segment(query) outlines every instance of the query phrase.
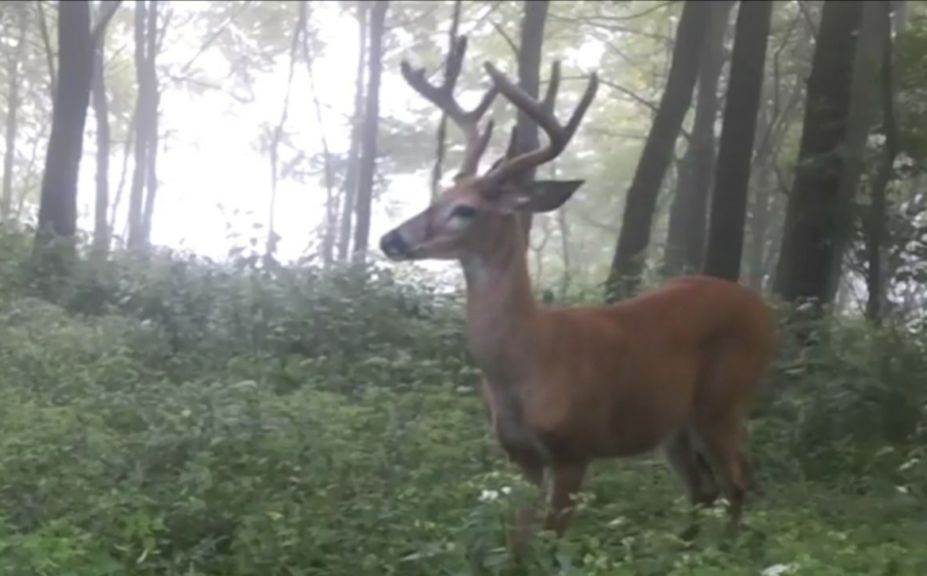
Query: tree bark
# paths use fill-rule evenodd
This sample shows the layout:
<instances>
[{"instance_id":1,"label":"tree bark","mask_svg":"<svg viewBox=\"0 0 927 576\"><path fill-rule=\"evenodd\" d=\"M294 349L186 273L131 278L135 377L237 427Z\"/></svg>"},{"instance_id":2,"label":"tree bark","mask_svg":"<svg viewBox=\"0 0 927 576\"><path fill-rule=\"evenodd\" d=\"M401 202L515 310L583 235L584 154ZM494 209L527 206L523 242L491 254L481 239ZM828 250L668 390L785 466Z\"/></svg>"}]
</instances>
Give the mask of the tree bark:
<instances>
[{"instance_id":1,"label":"tree bark","mask_svg":"<svg viewBox=\"0 0 927 576\"><path fill-rule=\"evenodd\" d=\"M885 147L884 154L872 186L872 202L868 219L868 233L866 239L867 265L867 292L866 317L877 324L881 319L885 301L885 286L883 254L886 233L887 201L886 193L889 184L894 177L893 168L898 151L898 131L895 113L894 52L892 33L892 21L886 4L881 21L881 33L883 45L883 58L880 83L883 130L885 134Z\"/></svg>"},{"instance_id":2,"label":"tree bark","mask_svg":"<svg viewBox=\"0 0 927 576\"><path fill-rule=\"evenodd\" d=\"M557 219L561 240L561 255L563 268L560 285L560 296L562 300L566 298L569 291L571 280L571 274L570 229L566 211L566 206L562 206L557 212Z\"/></svg>"},{"instance_id":3,"label":"tree bark","mask_svg":"<svg viewBox=\"0 0 927 576\"><path fill-rule=\"evenodd\" d=\"M274 262L274 256L279 238L275 230L275 222L276 204L280 172L279 167L279 146L283 138L285 125L287 121L296 61L298 55L297 51L300 45L300 38L305 29L306 12L300 9L298 19L292 31L290 47L288 73L280 119L271 132L271 140L269 146L269 156L271 172L271 195L268 210L267 238L264 259L267 264Z\"/></svg>"},{"instance_id":4,"label":"tree bark","mask_svg":"<svg viewBox=\"0 0 927 576\"><path fill-rule=\"evenodd\" d=\"M39 153L39 145L43 138L41 132L37 132L30 140L30 152L29 159L25 168L24 173L27 182L31 182L33 172ZM15 220L19 220L22 215L29 190L28 186L23 186L16 200L16 206L11 216Z\"/></svg>"},{"instance_id":5,"label":"tree bark","mask_svg":"<svg viewBox=\"0 0 927 576\"><path fill-rule=\"evenodd\" d=\"M147 43L145 69L147 80L146 84L150 92L147 102L147 142L146 172L145 177L147 191L143 213L143 242L147 247L150 243L153 216L158 189L157 170L157 163L159 140L159 112L160 94L157 77L156 58L159 50L158 11L158 5L157 0L149 0L149 7L147 24L148 28L146 38Z\"/></svg>"},{"instance_id":6,"label":"tree bark","mask_svg":"<svg viewBox=\"0 0 927 576\"><path fill-rule=\"evenodd\" d=\"M773 2L769 0L752 0L739 4L728 92L725 101L724 119L719 148L719 160L716 167L714 191L712 195L710 223L704 270L706 274L735 281L739 278L743 244L751 161L754 148L755 131L765 69L765 62Z\"/></svg>"},{"instance_id":7,"label":"tree bark","mask_svg":"<svg viewBox=\"0 0 927 576\"><path fill-rule=\"evenodd\" d=\"M682 122L689 107L698 71L702 43L711 12L709 3L689 0L685 2L679 24L666 86L627 195L621 229L606 286L606 300L613 301L634 291L639 283L644 266L643 257L650 240L651 226L659 190L672 155Z\"/></svg>"},{"instance_id":8,"label":"tree bark","mask_svg":"<svg viewBox=\"0 0 927 576\"><path fill-rule=\"evenodd\" d=\"M331 153L323 119L323 110L319 97L312 64L312 58L309 47L309 33L307 7L307 2L303 0L299 6L299 20L302 26L302 55L306 65L314 110L319 131L319 137L322 148L324 168L323 178L326 191L325 210L325 219L323 224L322 243L322 261L327 268L333 263L337 220L337 199L334 188L334 170Z\"/></svg>"},{"instance_id":9,"label":"tree bark","mask_svg":"<svg viewBox=\"0 0 927 576\"><path fill-rule=\"evenodd\" d=\"M361 132L363 122L364 98L364 74L366 61L367 41L367 4L360 1L357 5L359 30L359 45L358 58L355 79L354 108L352 117L351 140L344 183L343 202L337 252L339 262L346 262L349 253L352 228L352 219L355 208Z\"/></svg>"},{"instance_id":10,"label":"tree bark","mask_svg":"<svg viewBox=\"0 0 927 576\"><path fill-rule=\"evenodd\" d=\"M529 95L538 98L544 31L549 5L548 0L525 0L523 4L523 15L518 56L518 85ZM517 134L516 153L537 149L539 145L538 125L520 108L517 113L516 128ZM520 220L525 236L525 247L529 246L529 239L532 221L531 213L520 214ZM518 183L529 184L535 179L535 170L531 169L518 175Z\"/></svg>"},{"instance_id":11,"label":"tree bark","mask_svg":"<svg viewBox=\"0 0 927 576\"><path fill-rule=\"evenodd\" d=\"M16 45L9 57L6 70L8 83L7 96L7 113L5 131L5 148L3 166L2 193L0 191L0 223L10 220L13 196L13 174L18 128L18 116L20 104L20 81L19 76L20 64L25 53L28 18L27 6L19 5L19 16L18 20L19 34Z\"/></svg>"},{"instance_id":12,"label":"tree bark","mask_svg":"<svg viewBox=\"0 0 927 576\"><path fill-rule=\"evenodd\" d=\"M789 73L794 87L785 94L781 93L784 82L781 60L785 48L791 44L795 50L812 50L812 37L808 26L800 26L802 15L796 14L788 28L781 35L781 39L770 60L772 75L764 88L765 97L761 97L759 117L763 119L762 135L756 141L752 172L756 175L753 187L752 203L748 221L748 234L751 241L747 259L747 284L758 292L764 290L778 256L777 251L781 241L781 216L780 204L785 198L781 186L778 160L784 137L799 110L804 81L810 70L810 61L792 69ZM798 33L797 42L793 41L793 31Z\"/></svg>"},{"instance_id":13,"label":"tree bark","mask_svg":"<svg viewBox=\"0 0 927 576\"><path fill-rule=\"evenodd\" d=\"M670 275L689 270L698 270L702 264L706 233L708 201L715 161L715 125L718 115L718 83L724 61L724 42L729 14L734 2L723 0L708 0L711 5L711 16L700 58L695 116L689 145L679 169L676 193L671 206L665 258L665 271Z\"/></svg>"},{"instance_id":14,"label":"tree bark","mask_svg":"<svg viewBox=\"0 0 927 576\"><path fill-rule=\"evenodd\" d=\"M838 195L843 205L852 206L865 168L865 152L867 139L872 127L875 109L878 105L876 88L880 77L879 73L884 45L881 32L883 14L890 5L880 0L863 0L862 5L862 17L853 64L853 75L850 92L850 105L848 115L846 141L843 147L843 164L838 187ZM836 256L832 260L826 287L826 301L831 301L835 294L842 275L843 254L854 232L856 222L852 211L836 221L836 232L833 242Z\"/></svg>"},{"instance_id":15,"label":"tree bark","mask_svg":"<svg viewBox=\"0 0 927 576\"><path fill-rule=\"evenodd\" d=\"M128 234L128 247L133 250L145 250L150 244L150 235L157 190L158 110L159 104L159 92L156 68L156 57L158 50L158 0L136 1L135 24L135 61L138 90L136 108L136 127L134 147L134 168L129 203Z\"/></svg>"},{"instance_id":16,"label":"tree bark","mask_svg":"<svg viewBox=\"0 0 927 576\"><path fill-rule=\"evenodd\" d=\"M909 8L905 0L892 0L893 12L892 17L894 30L896 35L901 33L906 26L909 14Z\"/></svg>"},{"instance_id":17,"label":"tree bark","mask_svg":"<svg viewBox=\"0 0 927 576\"><path fill-rule=\"evenodd\" d=\"M783 238L774 286L774 291L787 301L813 300L820 304L827 304L833 296L829 285L834 263L840 256L834 243L839 227L839 220L847 217L848 201L838 193L843 163L840 150L846 144L853 64L862 14L862 3L829 0L824 3L819 33L806 95L805 116L794 185L787 206Z\"/></svg>"},{"instance_id":18,"label":"tree bark","mask_svg":"<svg viewBox=\"0 0 927 576\"><path fill-rule=\"evenodd\" d=\"M35 4L37 11L39 29L43 42L49 75L49 88L51 99L53 102L57 93L57 76L54 63L54 53L51 46L50 37L43 7L43 2L37 1Z\"/></svg>"},{"instance_id":19,"label":"tree bark","mask_svg":"<svg viewBox=\"0 0 927 576\"><path fill-rule=\"evenodd\" d=\"M149 129L148 102L151 94L146 71L146 44L147 0L138 0L135 5L134 34L135 47L134 58L137 80L136 123L133 175L129 197L128 230L127 244L130 249L137 250L145 246L143 227L143 215L147 147L149 142L148 133Z\"/></svg>"},{"instance_id":20,"label":"tree bark","mask_svg":"<svg viewBox=\"0 0 927 576\"><path fill-rule=\"evenodd\" d=\"M771 207L772 187L769 169L767 165L759 165L759 170L756 181L755 194L751 224L751 231L752 241L747 262L747 285L757 291L763 291L766 272L766 248L769 237L772 212Z\"/></svg>"},{"instance_id":21,"label":"tree bark","mask_svg":"<svg viewBox=\"0 0 927 576\"><path fill-rule=\"evenodd\" d=\"M107 212L109 205L109 170L110 148L110 130L108 106L104 70L104 42L99 42L94 50L94 67L91 90L92 101L96 122L96 163L97 161L94 229L92 247L95 254L102 256L108 252L110 234L107 216Z\"/></svg>"},{"instance_id":22,"label":"tree bark","mask_svg":"<svg viewBox=\"0 0 927 576\"><path fill-rule=\"evenodd\" d=\"M387 10L389 5L388 0L377 0L372 6L370 29L370 46L368 66L368 85L363 127L356 210L356 226L354 238L354 261L365 265L369 239L373 186L377 149L377 137L379 121L379 95L382 72L383 37Z\"/></svg>"},{"instance_id":23,"label":"tree bark","mask_svg":"<svg viewBox=\"0 0 927 576\"><path fill-rule=\"evenodd\" d=\"M59 2L58 53L60 75L57 84L57 93L54 99L52 125L42 183L36 242L36 254L39 259L51 240L56 237L72 238L76 231L77 205L77 187L87 109L89 103L93 62L93 45L90 29L90 12L87 0Z\"/></svg>"},{"instance_id":24,"label":"tree bark","mask_svg":"<svg viewBox=\"0 0 927 576\"><path fill-rule=\"evenodd\" d=\"M133 110L132 114L128 122L128 131L123 147L123 155L120 175L116 189L115 195L109 213L109 229L111 237L115 232L116 220L118 212L122 199L127 177L129 159L132 153L135 136L135 132L137 128L137 110ZM125 229L123 235L123 241L127 236ZM123 226L127 226L127 221Z\"/></svg>"}]
</instances>

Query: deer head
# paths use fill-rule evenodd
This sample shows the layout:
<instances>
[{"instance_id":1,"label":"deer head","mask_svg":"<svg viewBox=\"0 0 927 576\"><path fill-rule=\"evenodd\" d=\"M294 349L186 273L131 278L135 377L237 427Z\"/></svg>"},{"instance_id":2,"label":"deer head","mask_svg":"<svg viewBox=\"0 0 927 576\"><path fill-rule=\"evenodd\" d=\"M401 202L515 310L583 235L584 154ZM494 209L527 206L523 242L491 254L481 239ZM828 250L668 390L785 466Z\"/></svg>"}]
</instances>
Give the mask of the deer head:
<instances>
[{"instance_id":1,"label":"deer head","mask_svg":"<svg viewBox=\"0 0 927 576\"><path fill-rule=\"evenodd\" d=\"M466 37L461 37L450 54L445 82L439 86L432 85L425 77L425 69L413 69L405 60L401 65L402 75L413 89L444 112L464 133L466 142L463 162L452 186L442 191L426 209L383 236L380 242L381 249L391 260L457 259L494 250L501 234L510 233L516 224L515 215L524 212L539 213L558 209L583 184L581 180L558 181L544 180L523 184L518 176L552 160L562 153L576 131L595 94L598 83L596 75L592 75L583 96L566 125L562 125L553 113L560 80L559 64L554 62L545 97L539 102L515 85L490 63L484 65L493 85L474 109L465 112L453 96L466 48ZM516 154L516 133L514 129L506 155L494 163L486 173L479 175L479 164L492 135L493 123L491 119L480 130L479 122L499 93L535 122L546 134L549 141L546 147Z\"/></svg>"}]
</instances>

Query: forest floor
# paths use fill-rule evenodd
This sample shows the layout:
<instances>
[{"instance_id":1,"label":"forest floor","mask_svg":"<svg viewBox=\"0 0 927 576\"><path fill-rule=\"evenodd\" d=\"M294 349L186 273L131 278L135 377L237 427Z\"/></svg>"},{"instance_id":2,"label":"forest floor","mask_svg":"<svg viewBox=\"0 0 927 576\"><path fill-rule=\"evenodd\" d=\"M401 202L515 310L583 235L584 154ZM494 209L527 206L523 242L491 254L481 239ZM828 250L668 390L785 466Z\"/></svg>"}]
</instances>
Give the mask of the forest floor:
<instances>
[{"instance_id":1,"label":"forest floor","mask_svg":"<svg viewBox=\"0 0 927 576\"><path fill-rule=\"evenodd\" d=\"M383 280L327 286L302 276L267 283L149 261L137 277L125 272L111 285L73 292L59 304L25 295L12 281L18 268L0 266L0 572L3 576L212 575L462 575L466 574L595 575L927 575L927 485L922 342L849 324L833 328L802 373L778 363L771 388L776 398L764 400L751 424L751 454L763 494L748 501L743 532L735 538L726 537L723 505L701 513L702 533L690 544L678 538L689 517L681 488L659 458L603 461L593 466L568 534L559 541L544 535L535 538L520 569L505 549L505 524L516 507L539 496L519 479L492 439L475 385L479 380L460 348L459 319L433 297ZM100 293L111 303L99 309Z\"/></svg>"}]
</instances>

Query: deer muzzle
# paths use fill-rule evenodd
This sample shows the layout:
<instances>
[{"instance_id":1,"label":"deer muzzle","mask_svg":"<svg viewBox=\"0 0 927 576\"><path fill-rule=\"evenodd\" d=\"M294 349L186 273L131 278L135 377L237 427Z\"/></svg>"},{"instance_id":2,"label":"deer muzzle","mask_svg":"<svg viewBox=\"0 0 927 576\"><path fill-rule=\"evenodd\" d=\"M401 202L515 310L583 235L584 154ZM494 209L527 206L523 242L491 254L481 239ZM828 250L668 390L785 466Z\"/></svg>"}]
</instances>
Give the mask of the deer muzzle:
<instances>
[{"instance_id":1,"label":"deer muzzle","mask_svg":"<svg viewBox=\"0 0 927 576\"><path fill-rule=\"evenodd\" d=\"M381 237L380 244L381 251L390 259L395 261L409 259L412 255L412 251L411 247L401 235L398 229L394 229Z\"/></svg>"}]
</instances>

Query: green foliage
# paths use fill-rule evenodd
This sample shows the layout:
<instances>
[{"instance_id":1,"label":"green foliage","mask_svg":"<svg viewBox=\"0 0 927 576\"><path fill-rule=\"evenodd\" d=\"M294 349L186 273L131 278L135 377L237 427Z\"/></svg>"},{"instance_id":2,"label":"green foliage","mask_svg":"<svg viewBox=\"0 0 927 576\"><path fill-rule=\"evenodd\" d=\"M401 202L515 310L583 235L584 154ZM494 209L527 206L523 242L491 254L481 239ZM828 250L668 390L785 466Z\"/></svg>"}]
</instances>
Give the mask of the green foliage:
<instances>
[{"instance_id":1,"label":"green foliage","mask_svg":"<svg viewBox=\"0 0 927 576\"><path fill-rule=\"evenodd\" d=\"M924 514L927 510L927 426L924 337L840 320L814 326L820 343L800 361L793 327L783 328L779 360L752 428L753 457L764 494L750 503L745 533L733 540L724 537L721 507L703 512L701 537L689 545L676 537L688 517L683 497L664 465L651 458L597 464L577 507L574 526L564 539L535 538L519 570L506 549L506 523L517 505L537 501L537 494L505 463L491 437L462 345L460 300L382 271L323 273L309 265L283 270L242 255L229 267L172 254L156 254L143 262L118 254L107 268L82 267L53 303L31 297L23 261L31 252L21 233L0 235L0 429L0 554L5 574L21 575L482 574L922 574L926 568Z\"/></svg>"}]
</instances>

